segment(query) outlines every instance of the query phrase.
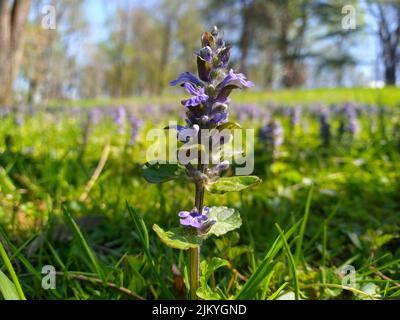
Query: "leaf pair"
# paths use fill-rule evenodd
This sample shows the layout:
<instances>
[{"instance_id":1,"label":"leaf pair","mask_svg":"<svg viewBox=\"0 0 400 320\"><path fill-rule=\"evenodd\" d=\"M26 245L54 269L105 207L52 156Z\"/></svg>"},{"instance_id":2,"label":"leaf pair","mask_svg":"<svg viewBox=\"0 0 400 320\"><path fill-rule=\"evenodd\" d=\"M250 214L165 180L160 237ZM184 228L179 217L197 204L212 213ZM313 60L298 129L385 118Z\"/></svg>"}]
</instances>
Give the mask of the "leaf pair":
<instances>
[{"instance_id":1,"label":"leaf pair","mask_svg":"<svg viewBox=\"0 0 400 320\"><path fill-rule=\"evenodd\" d=\"M198 234L196 230L189 228L180 227L172 229L168 231L163 230L162 228L155 224L153 229L163 243L172 248L184 250L187 250L191 248L195 248L201 245L202 241L211 235L220 236L225 234L240 227L242 223L239 212L235 209L224 207L211 207L210 210L209 219L216 221L207 232Z\"/></svg>"}]
</instances>

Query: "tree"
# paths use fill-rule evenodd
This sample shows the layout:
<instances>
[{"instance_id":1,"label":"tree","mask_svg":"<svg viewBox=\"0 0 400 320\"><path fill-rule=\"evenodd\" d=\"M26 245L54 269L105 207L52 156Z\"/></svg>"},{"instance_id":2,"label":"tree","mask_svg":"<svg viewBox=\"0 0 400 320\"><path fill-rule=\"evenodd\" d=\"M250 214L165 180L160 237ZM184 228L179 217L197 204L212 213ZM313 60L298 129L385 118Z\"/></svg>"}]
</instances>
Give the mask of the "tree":
<instances>
[{"instance_id":1,"label":"tree","mask_svg":"<svg viewBox=\"0 0 400 320\"><path fill-rule=\"evenodd\" d=\"M386 1L368 1L369 8L377 23L377 33L382 51L382 62L384 66L384 76L386 85L396 85L396 69L400 59L400 52L399 48L400 36L400 0L388 0Z\"/></svg>"},{"instance_id":2,"label":"tree","mask_svg":"<svg viewBox=\"0 0 400 320\"><path fill-rule=\"evenodd\" d=\"M0 104L8 105L12 103L13 93L13 85L18 73L21 59L24 37L24 31L31 4L31 0L15 0L11 1L7 0L0 0L0 84Z\"/></svg>"}]
</instances>

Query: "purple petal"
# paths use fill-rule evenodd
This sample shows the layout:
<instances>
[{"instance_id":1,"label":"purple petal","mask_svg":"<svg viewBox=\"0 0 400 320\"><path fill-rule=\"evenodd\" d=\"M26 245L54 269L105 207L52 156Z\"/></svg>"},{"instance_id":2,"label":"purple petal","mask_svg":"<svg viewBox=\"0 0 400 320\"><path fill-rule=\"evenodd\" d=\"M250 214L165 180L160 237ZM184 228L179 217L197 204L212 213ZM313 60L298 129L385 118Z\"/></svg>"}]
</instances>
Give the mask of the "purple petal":
<instances>
[{"instance_id":1,"label":"purple petal","mask_svg":"<svg viewBox=\"0 0 400 320\"><path fill-rule=\"evenodd\" d=\"M190 212L186 211L183 211L179 212L178 216L182 218L187 218L190 214Z\"/></svg>"},{"instance_id":2,"label":"purple petal","mask_svg":"<svg viewBox=\"0 0 400 320\"><path fill-rule=\"evenodd\" d=\"M234 81L239 81L240 83L243 87L250 87L254 86L254 83L252 82L247 80L246 77L241 73L237 73L239 74L234 73L232 69L229 72L229 73L225 78L218 86L222 88Z\"/></svg>"},{"instance_id":3,"label":"purple petal","mask_svg":"<svg viewBox=\"0 0 400 320\"><path fill-rule=\"evenodd\" d=\"M171 87L172 86L175 86L181 83L188 83L186 82L192 83L199 86L203 86L202 82L195 76L191 73L190 72L187 72L180 74L178 78L175 80L170 82Z\"/></svg>"},{"instance_id":4,"label":"purple petal","mask_svg":"<svg viewBox=\"0 0 400 320\"><path fill-rule=\"evenodd\" d=\"M196 218L198 221L204 221L208 220L208 219L207 215L203 214Z\"/></svg>"},{"instance_id":5,"label":"purple petal","mask_svg":"<svg viewBox=\"0 0 400 320\"><path fill-rule=\"evenodd\" d=\"M194 218L190 216L188 217L180 220L180 224L184 226L191 226L192 224L192 220L194 220Z\"/></svg>"},{"instance_id":6,"label":"purple petal","mask_svg":"<svg viewBox=\"0 0 400 320\"><path fill-rule=\"evenodd\" d=\"M202 214L207 214L205 215L210 214L208 213L212 210L208 207L206 206L204 207L202 212L204 213Z\"/></svg>"},{"instance_id":7,"label":"purple petal","mask_svg":"<svg viewBox=\"0 0 400 320\"><path fill-rule=\"evenodd\" d=\"M191 226L198 229L202 229L203 228L203 224L199 221L199 218L194 218L191 223Z\"/></svg>"}]
</instances>

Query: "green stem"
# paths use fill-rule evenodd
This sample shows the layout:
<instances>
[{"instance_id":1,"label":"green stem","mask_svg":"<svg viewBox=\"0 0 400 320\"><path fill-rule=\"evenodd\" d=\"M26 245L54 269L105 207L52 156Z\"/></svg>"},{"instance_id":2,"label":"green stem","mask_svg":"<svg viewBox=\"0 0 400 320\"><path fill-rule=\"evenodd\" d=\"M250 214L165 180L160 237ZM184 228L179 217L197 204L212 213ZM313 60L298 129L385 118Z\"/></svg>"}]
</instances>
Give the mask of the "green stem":
<instances>
[{"instance_id":1,"label":"green stem","mask_svg":"<svg viewBox=\"0 0 400 320\"><path fill-rule=\"evenodd\" d=\"M196 293L199 286L199 279L200 273L199 275L200 259L200 246L196 247L198 248L191 248L189 253L190 263L190 279L189 277L190 283L190 300L197 300L197 293Z\"/></svg>"},{"instance_id":2,"label":"green stem","mask_svg":"<svg viewBox=\"0 0 400 320\"><path fill-rule=\"evenodd\" d=\"M189 279L190 285L190 300L197 300L197 289L199 288L200 268L200 245L196 248L191 248L189 253L190 267ZM200 183L196 183L195 188L195 205L199 212L202 212L203 208L204 196L204 186Z\"/></svg>"}]
</instances>

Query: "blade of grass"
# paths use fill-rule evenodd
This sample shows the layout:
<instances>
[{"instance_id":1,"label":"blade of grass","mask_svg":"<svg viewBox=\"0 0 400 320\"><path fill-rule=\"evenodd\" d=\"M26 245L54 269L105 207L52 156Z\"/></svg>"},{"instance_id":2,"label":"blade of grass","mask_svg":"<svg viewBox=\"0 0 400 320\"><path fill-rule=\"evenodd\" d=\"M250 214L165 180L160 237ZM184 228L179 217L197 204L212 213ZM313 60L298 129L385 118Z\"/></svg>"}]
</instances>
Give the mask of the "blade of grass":
<instances>
[{"instance_id":1,"label":"blade of grass","mask_svg":"<svg viewBox=\"0 0 400 320\"><path fill-rule=\"evenodd\" d=\"M129 204L130 203L126 202L127 209L133 221L140 240L142 245L145 256L150 266L150 268L158 281L162 291L168 299L174 299L174 295L172 293L167 287L163 279L159 273L156 267L150 251L149 238L147 228L143 219Z\"/></svg>"},{"instance_id":2,"label":"blade of grass","mask_svg":"<svg viewBox=\"0 0 400 320\"><path fill-rule=\"evenodd\" d=\"M288 282L286 282L278 288L271 296L266 299L268 300L275 300L286 286L287 286Z\"/></svg>"},{"instance_id":3,"label":"blade of grass","mask_svg":"<svg viewBox=\"0 0 400 320\"><path fill-rule=\"evenodd\" d=\"M11 280L9 280L7 276L0 270L0 291L3 296L5 300L21 300L18 292L15 286Z\"/></svg>"},{"instance_id":4,"label":"blade of grass","mask_svg":"<svg viewBox=\"0 0 400 320\"><path fill-rule=\"evenodd\" d=\"M97 258L87 242L81 231L75 221L71 215L65 207L63 207L64 214L66 221L70 228L78 244L89 260L92 265L92 267L100 279L105 282L106 280L104 272L99 263Z\"/></svg>"},{"instance_id":5,"label":"blade of grass","mask_svg":"<svg viewBox=\"0 0 400 320\"><path fill-rule=\"evenodd\" d=\"M235 299L249 299L254 298L260 285L264 282L267 277L268 277L269 273L273 271L275 264L273 261L275 257L281 249L283 245L281 237L278 236L264 257L262 261L258 267L250 277L243 287L236 296ZM288 238L292 236L299 226L302 221L302 219L296 223L286 232L285 237Z\"/></svg>"},{"instance_id":6,"label":"blade of grass","mask_svg":"<svg viewBox=\"0 0 400 320\"><path fill-rule=\"evenodd\" d=\"M329 215L324 221L321 225L321 226L312 238L308 243L304 250L304 252L308 252L311 248L312 245L318 240L320 236L323 231L323 226L325 222L328 226L331 220L337 212L337 211L340 206L340 202L332 211Z\"/></svg>"},{"instance_id":7,"label":"blade of grass","mask_svg":"<svg viewBox=\"0 0 400 320\"><path fill-rule=\"evenodd\" d=\"M1 241L0 239L0 256L4 262L7 270L11 278L17 292L20 300L26 300L25 296L17 276L14 269Z\"/></svg>"},{"instance_id":8,"label":"blade of grass","mask_svg":"<svg viewBox=\"0 0 400 320\"><path fill-rule=\"evenodd\" d=\"M299 237L297 241L296 249L295 254L295 262L296 266L298 264L302 248L303 241L306 227L309 215L310 208L313 191L313 187L312 185L309 191L306 203L304 215L300 230Z\"/></svg>"},{"instance_id":9,"label":"blade of grass","mask_svg":"<svg viewBox=\"0 0 400 320\"><path fill-rule=\"evenodd\" d=\"M290 248L288 244L285 236L282 230L278 224L275 224L276 228L277 228L283 243L291 271L293 280L294 291L295 295L295 299L298 300L300 299L300 292L298 279L296 269L296 265L295 260L291 252Z\"/></svg>"}]
</instances>

